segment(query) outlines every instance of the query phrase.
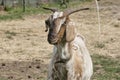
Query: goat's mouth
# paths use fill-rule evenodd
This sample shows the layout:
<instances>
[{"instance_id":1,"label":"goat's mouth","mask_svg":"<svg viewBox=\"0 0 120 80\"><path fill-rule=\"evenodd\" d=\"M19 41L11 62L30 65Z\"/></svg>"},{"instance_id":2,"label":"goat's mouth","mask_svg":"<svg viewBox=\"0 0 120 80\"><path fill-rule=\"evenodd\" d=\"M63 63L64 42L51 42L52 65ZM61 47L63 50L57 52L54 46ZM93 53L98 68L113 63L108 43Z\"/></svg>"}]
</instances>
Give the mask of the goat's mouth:
<instances>
[{"instance_id":1,"label":"goat's mouth","mask_svg":"<svg viewBox=\"0 0 120 80\"><path fill-rule=\"evenodd\" d=\"M48 37L48 41L49 43L54 45L58 43L58 38L50 39Z\"/></svg>"}]
</instances>

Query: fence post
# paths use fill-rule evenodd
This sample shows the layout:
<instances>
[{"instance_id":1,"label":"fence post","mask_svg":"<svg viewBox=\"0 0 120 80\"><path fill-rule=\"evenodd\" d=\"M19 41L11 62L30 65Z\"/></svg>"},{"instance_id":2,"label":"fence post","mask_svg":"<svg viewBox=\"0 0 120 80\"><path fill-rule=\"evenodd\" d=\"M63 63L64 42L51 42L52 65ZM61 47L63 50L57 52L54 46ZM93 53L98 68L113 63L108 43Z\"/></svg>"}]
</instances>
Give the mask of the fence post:
<instances>
[{"instance_id":1,"label":"fence post","mask_svg":"<svg viewBox=\"0 0 120 80\"><path fill-rule=\"evenodd\" d=\"M2 6L4 6L4 0L2 0L1 3Z\"/></svg>"},{"instance_id":2,"label":"fence post","mask_svg":"<svg viewBox=\"0 0 120 80\"><path fill-rule=\"evenodd\" d=\"M6 10L6 0L2 0L0 4L3 8L3 10Z\"/></svg>"},{"instance_id":3,"label":"fence post","mask_svg":"<svg viewBox=\"0 0 120 80\"><path fill-rule=\"evenodd\" d=\"M23 12L25 12L25 0L23 0Z\"/></svg>"}]
</instances>

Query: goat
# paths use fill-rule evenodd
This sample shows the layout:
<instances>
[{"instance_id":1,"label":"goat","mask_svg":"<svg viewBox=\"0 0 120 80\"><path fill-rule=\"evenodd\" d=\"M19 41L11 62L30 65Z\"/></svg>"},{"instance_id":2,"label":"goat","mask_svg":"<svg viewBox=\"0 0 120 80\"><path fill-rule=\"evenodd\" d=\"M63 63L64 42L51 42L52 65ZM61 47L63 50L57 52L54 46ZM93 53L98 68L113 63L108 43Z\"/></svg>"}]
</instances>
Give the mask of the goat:
<instances>
[{"instance_id":1,"label":"goat","mask_svg":"<svg viewBox=\"0 0 120 80\"><path fill-rule=\"evenodd\" d=\"M54 13L46 20L45 19L46 30L45 30L46 32L49 31L48 36L48 42L53 45L54 45L53 54L52 59L49 66L48 75L48 79L46 80L90 80L91 77L93 72L93 67L91 58L89 53L84 42L84 38L80 35L77 33L74 23L70 21L69 16L73 13L84 10L88 10L88 8L86 8L75 10L70 10L72 11L67 10L63 12L61 12L55 9L47 8L45 8L43 9L50 10Z\"/></svg>"}]
</instances>

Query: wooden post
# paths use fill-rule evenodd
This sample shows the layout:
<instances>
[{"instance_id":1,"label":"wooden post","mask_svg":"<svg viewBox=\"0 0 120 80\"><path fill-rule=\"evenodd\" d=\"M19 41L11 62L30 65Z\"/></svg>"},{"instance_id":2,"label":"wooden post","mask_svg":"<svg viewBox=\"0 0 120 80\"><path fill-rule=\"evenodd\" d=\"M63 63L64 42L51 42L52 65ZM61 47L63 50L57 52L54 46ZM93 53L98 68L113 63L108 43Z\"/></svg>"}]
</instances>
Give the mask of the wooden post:
<instances>
[{"instance_id":1,"label":"wooden post","mask_svg":"<svg viewBox=\"0 0 120 80\"><path fill-rule=\"evenodd\" d=\"M25 0L23 0L23 12L25 12Z\"/></svg>"},{"instance_id":2,"label":"wooden post","mask_svg":"<svg viewBox=\"0 0 120 80\"><path fill-rule=\"evenodd\" d=\"M6 10L6 0L2 0L1 4L0 5L3 6L4 10Z\"/></svg>"},{"instance_id":3,"label":"wooden post","mask_svg":"<svg viewBox=\"0 0 120 80\"><path fill-rule=\"evenodd\" d=\"M4 0L2 0L0 4L0 11L3 11L4 9Z\"/></svg>"},{"instance_id":4,"label":"wooden post","mask_svg":"<svg viewBox=\"0 0 120 80\"><path fill-rule=\"evenodd\" d=\"M2 0L1 3L2 6L4 6L4 0Z\"/></svg>"}]
</instances>

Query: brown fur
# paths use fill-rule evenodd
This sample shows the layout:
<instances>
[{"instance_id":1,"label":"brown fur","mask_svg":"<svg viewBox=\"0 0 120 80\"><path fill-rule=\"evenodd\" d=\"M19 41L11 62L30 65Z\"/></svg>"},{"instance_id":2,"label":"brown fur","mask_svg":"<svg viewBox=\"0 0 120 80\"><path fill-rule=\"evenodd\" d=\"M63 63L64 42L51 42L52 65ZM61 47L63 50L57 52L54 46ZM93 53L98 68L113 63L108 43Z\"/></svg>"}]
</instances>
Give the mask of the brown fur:
<instances>
[{"instance_id":1,"label":"brown fur","mask_svg":"<svg viewBox=\"0 0 120 80\"><path fill-rule=\"evenodd\" d=\"M59 43L62 39L63 37L64 39L64 35L65 33L65 38L67 42L68 42L72 41L75 37L76 33L75 32L75 27L74 29L73 25L69 25L70 19L69 21L69 17L67 17L65 23L62 25L60 30L58 34L57 35L59 39L58 40Z\"/></svg>"},{"instance_id":2,"label":"brown fur","mask_svg":"<svg viewBox=\"0 0 120 80\"><path fill-rule=\"evenodd\" d=\"M76 34L75 31L75 27L72 25L67 25L66 28L66 41L69 42L74 40L72 39L74 39Z\"/></svg>"},{"instance_id":3,"label":"brown fur","mask_svg":"<svg viewBox=\"0 0 120 80\"><path fill-rule=\"evenodd\" d=\"M61 27L59 33L57 35L58 39L58 43L62 41L61 40L65 38L65 39L69 38L65 35L67 34L70 34L66 31L67 25L68 25L70 20L69 21L69 17L67 17L65 22ZM69 27L68 26L68 28L69 28ZM68 35L68 36L69 36L70 35ZM66 39L66 41L67 41L67 40Z\"/></svg>"},{"instance_id":4,"label":"brown fur","mask_svg":"<svg viewBox=\"0 0 120 80\"><path fill-rule=\"evenodd\" d=\"M80 74L79 75L78 77L80 77L78 78L82 77L82 72L84 71L82 69L83 65L82 67L83 64L82 57L80 57L82 58L78 57L77 53L75 56L74 54L74 70L76 75Z\"/></svg>"}]
</instances>

